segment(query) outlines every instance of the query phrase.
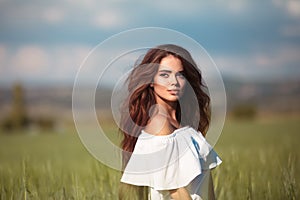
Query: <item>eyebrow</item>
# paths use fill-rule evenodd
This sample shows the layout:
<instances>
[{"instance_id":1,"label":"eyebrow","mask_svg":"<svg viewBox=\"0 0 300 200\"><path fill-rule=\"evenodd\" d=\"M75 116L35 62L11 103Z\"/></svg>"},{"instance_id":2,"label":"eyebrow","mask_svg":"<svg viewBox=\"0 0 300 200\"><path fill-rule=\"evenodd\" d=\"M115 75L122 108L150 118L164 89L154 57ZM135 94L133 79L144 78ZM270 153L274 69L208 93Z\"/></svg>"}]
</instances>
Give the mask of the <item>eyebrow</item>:
<instances>
[{"instance_id":1,"label":"eyebrow","mask_svg":"<svg viewBox=\"0 0 300 200\"><path fill-rule=\"evenodd\" d=\"M171 70L161 69L163 70L159 70L159 72L172 73L172 70ZM175 72L178 73L183 73L185 71L183 70L181 71Z\"/></svg>"}]
</instances>

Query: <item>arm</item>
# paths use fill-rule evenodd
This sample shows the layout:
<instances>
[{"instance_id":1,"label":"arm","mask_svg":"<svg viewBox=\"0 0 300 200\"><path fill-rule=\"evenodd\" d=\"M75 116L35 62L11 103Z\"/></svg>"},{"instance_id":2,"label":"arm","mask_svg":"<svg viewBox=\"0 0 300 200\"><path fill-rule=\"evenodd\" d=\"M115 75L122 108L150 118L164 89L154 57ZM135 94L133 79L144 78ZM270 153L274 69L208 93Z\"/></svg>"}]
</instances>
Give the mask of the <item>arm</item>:
<instances>
[{"instance_id":1,"label":"arm","mask_svg":"<svg viewBox=\"0 0 300 200\"><path fill-rule=\"evenodd\" d=\"M183 188L180 188L168 191L170 192L170 194L171 198L175 200L192 200L190 195L186 188L182 187Z\"/></svg>"}]
</instances>

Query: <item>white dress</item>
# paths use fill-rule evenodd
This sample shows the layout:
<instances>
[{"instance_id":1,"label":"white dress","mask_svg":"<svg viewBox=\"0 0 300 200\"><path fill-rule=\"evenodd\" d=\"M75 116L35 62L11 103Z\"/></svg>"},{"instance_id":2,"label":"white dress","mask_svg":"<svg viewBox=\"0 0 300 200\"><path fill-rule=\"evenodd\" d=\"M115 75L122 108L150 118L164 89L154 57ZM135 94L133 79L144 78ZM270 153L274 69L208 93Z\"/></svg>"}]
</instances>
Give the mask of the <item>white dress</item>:
<instances>
[{"instance_id":1,"label":"white dress","mask_svg":"<svg viewBox=\"0 0 300 200\"><path fill-rule=\"evenodd\" d=\"M206 140L201 133L190 127L186 126L175 130L175 131L168 135L156 136L150 134L142 131L136 143L135 148L121 178L121 182L139 186L149 186L148 198L152 200L170 200L169 190L183 187L187 188L193 200L208 199L208 188L210 169L214 168L222 162L217 154Z\"/></svg>"}]
</instances>

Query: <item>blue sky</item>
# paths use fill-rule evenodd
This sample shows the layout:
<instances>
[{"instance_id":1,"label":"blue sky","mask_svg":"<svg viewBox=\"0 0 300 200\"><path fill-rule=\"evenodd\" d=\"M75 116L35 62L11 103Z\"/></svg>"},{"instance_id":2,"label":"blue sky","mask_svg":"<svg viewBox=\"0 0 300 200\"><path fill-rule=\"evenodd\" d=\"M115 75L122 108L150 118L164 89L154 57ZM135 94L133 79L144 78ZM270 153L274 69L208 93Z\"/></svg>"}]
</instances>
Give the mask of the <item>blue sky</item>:
<instances>
[{"instance_id":1,"label":"blue sky","mask_svg":"<svg viewBox=\"0 0 300 200\"><path fill-rule=\"evenodd\" d=\"M205 48L211 56L224 76L230 76L237 79L250 81L257 80L284 79L282 80L299 79L300 75L300 0L269 0L265 1L247 0L210 1L198 0L173 1L155 0L150 1L126 0L99 1L93 0L81 1L77 0L45 1L29 0L25 1L15 0L0 0L0 83L9 84L15 81L21 81L25 83L72 83L74 79L79 66L90 50L99 43L110 36L129 29L141 27L163 27L179 31L193 38Z\"/></svg>"}]
</instances>

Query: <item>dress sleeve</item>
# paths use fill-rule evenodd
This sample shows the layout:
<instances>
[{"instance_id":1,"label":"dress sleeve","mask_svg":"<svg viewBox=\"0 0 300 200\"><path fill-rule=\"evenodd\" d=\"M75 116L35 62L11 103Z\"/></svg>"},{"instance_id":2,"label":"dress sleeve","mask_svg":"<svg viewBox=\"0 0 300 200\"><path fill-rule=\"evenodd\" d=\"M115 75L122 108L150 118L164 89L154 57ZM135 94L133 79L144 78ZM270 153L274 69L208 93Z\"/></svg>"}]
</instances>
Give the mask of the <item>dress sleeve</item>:
<instances>
[{"instance_id":1,"label":"dress sleeve","mask_svg":"<svg viewBox=\"0 0 300 200\"><path fill-rule=\"evenodd\" d=\"M191 128L185 128L174 132L172 134L165 136L155 136L148 134L142 132L137 142L133 153L123 173L121 180L121 182L141 186L148 186L153 188L156 190L169 190L187 186L194 178L201 174L203 170L214 168L222 162L219 157L202 135Z\"/></svg>"}]
</instances>

